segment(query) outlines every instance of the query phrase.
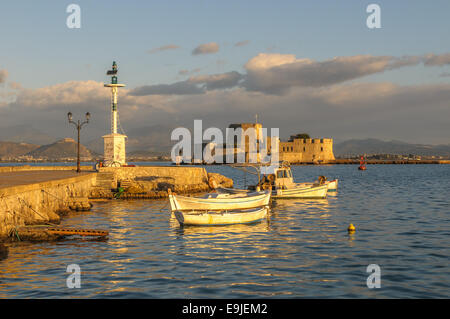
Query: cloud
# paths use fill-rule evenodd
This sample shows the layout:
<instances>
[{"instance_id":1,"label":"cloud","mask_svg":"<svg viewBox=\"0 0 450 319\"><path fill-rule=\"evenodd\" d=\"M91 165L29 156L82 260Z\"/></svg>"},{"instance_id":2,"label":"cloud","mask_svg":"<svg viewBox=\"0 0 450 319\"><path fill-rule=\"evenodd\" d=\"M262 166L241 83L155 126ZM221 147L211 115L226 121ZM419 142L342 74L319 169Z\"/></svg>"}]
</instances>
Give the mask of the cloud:
<instances>
[{"instance_id":1,"label":"cloud","mask_svg":"<svg viewBox=\"0 0 450 319\"><path fill-rule=\"evenodd\" d=\"M247 89L253 91L260 91L269 94L283 94L290 89L294 87L322 87L353 80L377 73L381 73L390 70L417 65L421 63L427 66L443 65L450 62L450 54L421 56L405 56L401 57L362 55L343 57L337 57L323 61L316 61L309 59L299 59L291 54L281 54L261 53L248 61L244 68L247 70L246 80L242 85Z\"/></svg>"},{"instance_id":2,"label":"cloud","mask_svg":"<svg viewBox=\"0 0 450 319\"><path fill-rule=\"evenodd\" d=\"M240 73L235 71L230 72L210 75L202 75L189 78L188 81L192 83L203 84L203 86L206 90L210 90L223 89L232 88L238 85L238 82L244 77Z\"/></svg>"},{"instance_id":3,"label":"cloud","mask_svg":"<svg viewBox=\"0 0 450 319\"><path fill-rule=\"evenodd\" d=\"M171 84L163 84L142 86L135 89L130 92L129 95L134 96L161 95L182 95L199 94L204 93L204 90L195 84L188 81L182 81Z\"/></svg>"},{"instance_id":4,"label":"cloud","mask_svg":"<svg viewBox=\"0 0 450 319\"><path fill-rule=\"evenodd\" d=\"M9 82L8 85L10 89L15 90L21 90L23 88L21 84L17 82Z\"/></svg>"},{"instance_id":5,"label":"cloud","mask_svg":"<svg viewBox=\"0 0 450 319\"><path fill-rule=\"evenodd\" d=\"M339 83L355 79L372 74L382 72L389 69L400 67L400 61L388 56L376 56L364 55L345 57L338 57L328 60L319 62L309 59L299 59L291 54L261 54L251 59L245 66L247 73L247 77L244 85L248 90L255 91L261 91L270 94L281 94L293 87L321 87ZM403 60L401 60L403 66L407 63Z\"/></svg>"},{"instance_id":6,"label":"cloud","mask_svg":"<svg viewBox=\"0 0 450 319\"><path fill-rule=\"evenodd\" d=\"M293 88L320 88L334 85L362 78L366 76L400 68L417 65L422 63L427 66L445 63L447 55L409 56L400 57L363 55L337 57L323 61L317 61L307 58L297 58L294 54L260 53L248 61L244 66L246 73L242 74L236 71L232 71L225 73L210 75L195 76L183 81L172 84L163 84L143 87L135 89L131 94L142 95L158 94L169 95L198 94L204 93L209 90L226 89L238 86L250 91L279 95L285 94ZM193 71L181 70L180 75L190 75Z\"/></svg>"},{"instance_id":7,"label":"cloud","mask_svg":"<svg viewBox=\"0 0 450 319\"><path fill-rule=\"evenodd\" d=\"M248 45L250 42L249 40L243 40L245 41L241 41L234 44L235 47L240 47Z\"/></svg>"},{"instance_id":8,"label":"cloud","mask_svg":"<svg viewBox=\"0 0 450 319\"><path fill-rule=\"evenodd\" d=\"M183 76L185 75L189 75L195 73L197 73L201 71L201 68L197 68L190 70L184 69L179 71L178 74Z\"/></svg>"},{"instance_id":9,"label":"cloud","mask_svg":"<svg viewBox=\"0 0 450 319\"><path fill-rule=\"evenodd\" d=\"M198 46L192 51L192 55L208 54L212 54L218 52L219 50L219 46L218 44L214 42L209 42L211 43L202 44Z\"/></svg>"},{"instance_id":10,"label":"cloud","mask_svg":"<svg viewBox=\"0 0 450 319\"><path fill-rule=\"evenodd\" d=\"M173 44L169 44L169 45L162 46L157 48L154 48L148 51L149 54L153 54L158 52L170 50L174 50L180 48L178 45Z\"/></svg>"},{"instance_id":11,"label":"cloud","mask_svg":"<svg viewBox=\"0 0 450 319\"><path fill-rule=\"evenodd\" d=\"M240 73L233 71L230 72L219 74L194 76L184 81L180 81L172 84L164 84L144 86L138 87L128 93L133 96L160 95L183 95L202 94L210 90L224 89L236 87L238 83L243 77Z\"/></svg>"},{"instance_id":12,"label":"cloud","mask_svg":"<svg viewBox=\"0 0 450 319\"><path fill-rule=\"evenodd\" d=\"M402 57L380 56L364 56L342 57L321 61L297 57L293 55L264 53L254 57L245 64L245 72L232 71L218 74L196 75L176 83L141 86L134 89L123 88L119 89L119 111L121 124L125 130L159 124L164 125L177 123L182 126L192 125L193 119L204 119L204 127L226 127L230 122L252 121L257 113L265 127L279 127L284 138L298 132L299 127L313 136L345 139L357 137L394 138L412 142L431 143L449 143L450 111L448 104L450 97L450 83L403 86L388 82L376 83L366 83L352 80L361 79L365 76L407 66L423 64L431 58L436 59L442 64L443 56L408 56ZM15 96L0 102L0 127L15 125L28 125L56 137L73 136L73 128L67 125L66 114L71 110L76 118L81 118L85 112L92 112L92 122L82 131L84 141L104 135L110 128L110 90L97 81L72 81L36 89L23 88L12 91Z\"/></svg>"},{"instance_id":13,"label":"cloud","mask_svg":"<svg viewBox=\"0 0 450 319\"><path fill-rule=\"evenodd\" d=\"M9 75L7 70L3 69L4 70L0 70L0 84L1 84L5 82L8 76Z\"/></svg>"},{"instance_id":14,"label":"cloud","mask_svg":"<svg viewBox=\"0 0 450 319\"><path fill-rule=\"evenodd\" d=\"M119 89L119 113L121 125L126 132L135 128L158 124L163 125L174 124L189 127L195 119L204 119L204 128L213 126L224 128L233 122L252 121L257 113L265 127L279 127L283 138L298 132L298 127L316 137L350 138L359 137L394 138L411 141L448 143L448 127L450 127L450 109L447 104L450 99L450 84L439 84L402 86L387 82L381 83L344 83L320 87L294 87L282 95L268 95L262 92L245 90L238 82L244 80L244 76L231 72L219 74L196 76L175 85L168 85L164 87L150 87L133 90L123 88ZM73 111L75 118L81 118L85 112L91 112L93 121L82 131L84 141L99 137L109 131L110 115L110 90L103 87L103 83L94 81L73 81L36 89L23 89L18 91L15 101L0 106L0 127L19 124L32 126L48 134L58 137L74 136L73 128L67 125L66 115L68 111ZM167 93L178 93L183 87L202 94L185 94L174 96ZM222 90L229 87L235 87L231 90Z\"/></svg>"},{"instance_id":15,"label":"cloud","mask_svg":"<svg viewBox=\"0 0 450 319\"><path fill-rule=\"evenodd\" d=\"M74 118L82 118L87 111L92 114L91 122L83 131L83 137L84 141L104 135L110 128L110 89L104 87L103 83L95 81L71 81L63 83L35 89L24 88L15 92L15 97L6 102L0 103L0 127L7 127L13 125L26 125L37 129L57 138L72 136L74 130L67 125L67 118L66 114L70 111L74 113ZM120 122L125 129L144 125L148 125L149 119L159 122L163 119L168 123L174 111L165 98L158 96L133 96L128 94L129 90L122 87L119 91L119 104Z\"/></svg>"},{"instance_id":16,"label":"cloud","mask_svg":"<svg viewBox=\"0 0 450 319\"><path fill-rule=\"evenodd\" d=\"M437 55L433 54L429 54L424 57L424 64L427 66L442 66L450 64L450 53L446 53L448 54Z\"/></svg>"},{"instance_id":17,"label":"cloud","mask_svg":"<svg viewBox=\"0 0 450 319\"><path fill-rule=\"evenodd\" d=\"M349 138L361 137L394 138L410 141L449 143L447 131L450 126L450 109L447 104L450 99L450 84L402 86L387 82L385 83L362 83L342 84L319 88L296 88L281 96L247 91L243 88L226 91L221 90L207 91L203 94L185 96L171 102L179 114L183 114L185 121L189 123L196 119L203 119L205 126L226 127L229 123L251 121L257 113L265 127L278 127L284 139L291 134L298 133L299 127L316 137Z\"/></svg>"}]
</instances>

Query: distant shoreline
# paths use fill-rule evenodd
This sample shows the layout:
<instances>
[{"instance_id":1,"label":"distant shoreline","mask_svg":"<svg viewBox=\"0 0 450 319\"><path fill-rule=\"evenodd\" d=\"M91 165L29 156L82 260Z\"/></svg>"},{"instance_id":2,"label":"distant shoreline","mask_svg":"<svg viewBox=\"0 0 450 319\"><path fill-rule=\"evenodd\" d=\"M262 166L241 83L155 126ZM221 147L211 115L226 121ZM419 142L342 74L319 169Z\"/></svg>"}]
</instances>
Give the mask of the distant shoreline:
<instances>
[{"instance_id":1,"label":"distant shoreline","mask_svg":"<svg viewBox=\"0 0 450 319\"><path fill-rule=\"evenodd\" d=\"M366 165L399 165L442 164L450 164L450 159L445 160L366 160ZM359 159L337 159L333 161L319 162L292 162L291 165L302 166L315 165L313 166L324 165L359 165L360 163ZM11 164L14 166L20 166L20 164L26 165L53 164L57 163L62 164L67 164L67 166L77 165L73 162L49 161L0 161L0 166L8 166L5 164ZM175 164L168 160L133 160L128 163L162 163ZM211 164L199 163L181 163L180 166L199 166L203 165L207 166L214 165L229 165L225 163L215 163ZM86 161L81 163L84 165L92 165L96 162Z\"/></svg>"}]
</instances>

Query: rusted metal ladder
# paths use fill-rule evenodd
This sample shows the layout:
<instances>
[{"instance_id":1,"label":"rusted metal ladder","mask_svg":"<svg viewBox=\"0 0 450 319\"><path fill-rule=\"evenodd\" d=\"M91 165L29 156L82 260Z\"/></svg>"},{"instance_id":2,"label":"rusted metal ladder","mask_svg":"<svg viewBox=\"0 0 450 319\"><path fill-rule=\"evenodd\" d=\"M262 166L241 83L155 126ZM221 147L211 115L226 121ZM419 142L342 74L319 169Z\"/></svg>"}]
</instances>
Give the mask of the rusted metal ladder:
<instances>
[{"instance_id":1,"label":"rusted metal ladder","mask_svg":"<svg viewBox=\"0 0 450 319\"><path fill-rule=\"evenodd\" d=\"M57 235L70 235L91 236L96 236L105 237L109 235L109 232L105 230L91 229L84 229L68 228L56 227L52 227L45 230L48 232Z\"/></svg>"}]
</instances>

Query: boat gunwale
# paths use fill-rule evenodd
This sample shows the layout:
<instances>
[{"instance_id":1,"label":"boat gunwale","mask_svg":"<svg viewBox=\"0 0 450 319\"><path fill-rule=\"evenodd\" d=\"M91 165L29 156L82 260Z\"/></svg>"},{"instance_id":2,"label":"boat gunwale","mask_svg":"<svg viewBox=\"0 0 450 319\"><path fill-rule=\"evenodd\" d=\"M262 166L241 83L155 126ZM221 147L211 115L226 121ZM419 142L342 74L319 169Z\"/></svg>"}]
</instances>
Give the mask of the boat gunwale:
<instances>
[{"instance_id":1,"label":"boat gunwale","mask_svg":"<svg viewBox=\"0 0 450 319\"><path fill-rule=\"evenodd\" d=\"M256 223L261 221L265 218L267 218L270 208L267 204L258 208L253 208L249 210L235 210L236 214L242 214L263 215L259 218L246 221L240 221L225 223L214 223L210 224L206 223L197 223L189 222L185 223L185 219L184 216L193 216L212 215L208 212L197 214L193 214L185 213L179 210L174 212L176 218L180 225L181 226L201 226L205 227L214 226L225 226L241 224L251 224ZM180 220L177 214L181 214L184 222L180 222ZM231 211L226 213L224 213L229 215L233 214ZM220 214L223 215L225 214Z\"/></svg>"},{"instance_id":2,"label":"boat gunwale","mask_svg":"<svg viewBox=\"0 0 450 319\"><path fill-rule=\"evenodd\" d=\"M217 214L221 213L222 215L224 214L220 212L223 212L229 214L234 212L237 213L249 213L258 211L265 207L269 207L269 205L260 205L262 206L251 207L253 208L239 209L235 209L237 208L231 209L181 209L177 209L173 211L173 213L177 212L177 211L191 215L199 215L206 214L210 213ZM189 214L189 212L199 212L198 214L194 213Z\"/></svg>"}]
</instances>

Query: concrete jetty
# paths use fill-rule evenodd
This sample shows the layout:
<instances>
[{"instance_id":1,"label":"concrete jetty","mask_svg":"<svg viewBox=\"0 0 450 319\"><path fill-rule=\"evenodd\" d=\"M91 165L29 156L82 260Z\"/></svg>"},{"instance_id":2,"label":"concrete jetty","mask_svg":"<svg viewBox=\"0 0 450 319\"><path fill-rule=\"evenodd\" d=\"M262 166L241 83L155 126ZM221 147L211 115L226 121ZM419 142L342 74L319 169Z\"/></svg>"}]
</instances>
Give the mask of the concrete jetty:
<instances>
[{"instance_id":1,"label":"concrete jetty","mask_svg":"<svg viewBox=\"0 0 450 319\"><path fill-rule=\"evenodd\" d=\"M31 168L16 168L12 171L4 170L0 172L0 240L6 238L18 227L29 225L52 223L59 223L62 215L67 212L70 199L74 197L88 197L89 191L96 183L96 173L87 171L77 174L73 169L57 170L51 168L45 170L39 169L35 170Z\"/></svg>"},{"instance_id":2,"label":"concrete jetty","mask_svg":"<svg viewBox=\"0 0 450 319\"><path fill-rule=\"evenodd\" d=\"M161 198L167 197L167 189L182 193L193 193L209 191L212 177L218 185L229 187L233 186L233 181L219 174L208 174L204 168L198 167L154 166L106 168L101 168L98 172L89 167L82 167L82 173L75 173L75 167L41 167L24 166L20 167L0 167L0 242L14 235L18 229L23 230L23 226L49 224L58 224L62 218L69 210L77 207L76 203L86 206L85 202L89 199L96 199ZM122 192L117 196L119 188Z\"/></svg>"}]
</instances>

